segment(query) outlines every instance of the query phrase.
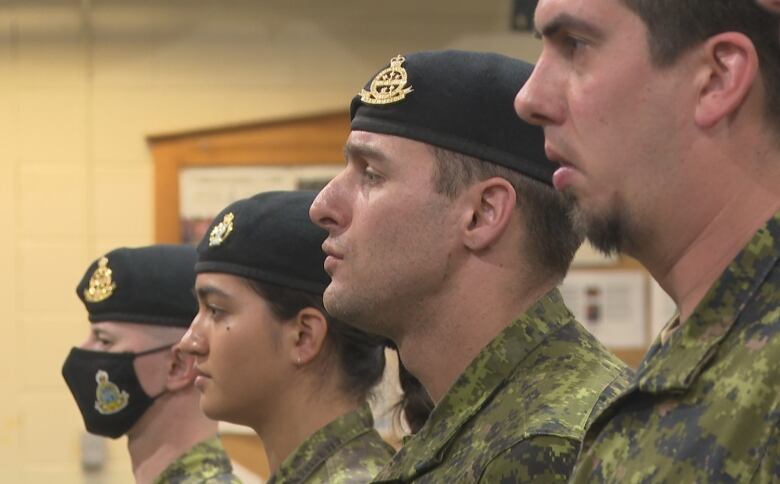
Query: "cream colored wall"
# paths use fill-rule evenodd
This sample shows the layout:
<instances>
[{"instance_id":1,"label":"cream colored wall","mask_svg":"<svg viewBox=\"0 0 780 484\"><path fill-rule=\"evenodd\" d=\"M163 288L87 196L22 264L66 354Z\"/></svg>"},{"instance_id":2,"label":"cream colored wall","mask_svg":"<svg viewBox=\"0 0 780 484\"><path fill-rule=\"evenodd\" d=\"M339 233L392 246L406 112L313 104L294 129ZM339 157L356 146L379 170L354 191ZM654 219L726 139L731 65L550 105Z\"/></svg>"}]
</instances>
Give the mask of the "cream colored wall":
<instances>
[{"instance_id":1,"label":"cream colored wall","mask_svg":"<svg viewBox=\"0 0 780 484\"><path fill-rule=\"evenodd\" d=\"M375 71L393 55L414 50L446 47L497 51L533 60L538 46L531 36L507 32L510 0L400 0L389 2L334 0L216 1L212 0L126 1L0 0L0 268L3 350L0 354L0 466L3 482L25 483L132 482L123 439L110 445L107 471L92 477L82 475L79 463L80 417L60 376L60 366L70 347L82 340L88 330L84 312L73 290L88 262L102 252L119 245L139 245L153 242L152 164L144 139L151 134L346 108L349 99Z\"/></svg>"}]
</instances>

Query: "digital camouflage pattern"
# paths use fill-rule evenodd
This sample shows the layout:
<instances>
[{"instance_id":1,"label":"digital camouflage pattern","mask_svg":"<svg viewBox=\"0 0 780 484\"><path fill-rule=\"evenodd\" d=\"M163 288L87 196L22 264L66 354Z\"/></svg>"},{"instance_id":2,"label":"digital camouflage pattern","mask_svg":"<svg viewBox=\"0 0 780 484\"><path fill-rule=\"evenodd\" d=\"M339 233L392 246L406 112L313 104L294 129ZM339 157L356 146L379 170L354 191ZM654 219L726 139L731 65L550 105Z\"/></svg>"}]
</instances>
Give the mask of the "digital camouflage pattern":
<instances>
[{"instance_id":1,"label":"digital camouflage pattern","mask_svg":"<svg viewBox=\"0 0 780 484\"><path fill-rule=\"evenodd\" d=\"M281 465L266 484L319 484L323 483L338 484L364 484L369 482L390 459L394 453L394 449L384 442L373 426L373 420L369 406L365 404L358 409L338 418L316 432L300 445Z\"/></svg>"},{"instance_id":2,"label":"digital camouflage pattern","mask_svg":"<svg viewBox=\"0 0 780 484\"><path fill-rule=\"evenodd\" d=\"M214 437L196 445L166 468L160 476L154 480L154 484L241 484L240 480L232 474L232 465L218 437Z\"/></svg>"},{"instance_id":3,"label":"digital camouflage pattern","mask_svg":"<svg viewBox=\"0 0 780 484\"><path fill-rule=\"evenodd\" d=\"M629 390L597 419L587 434L584 453L575 472L575 482L700 483L780 483L780 266L780 216L779 212L756 234L715 283L689 319L663 342L659 339L651 346Z\"/></svg>"},{"instance_id":4,"label":"digital camouflage pattern","mask_svg":"<svg viewBox=\"0 0 780 484\"><path fill-rule=\"evenodd\" d=\"M469 483L566 482L572 470L589 417L607 404L626 387L630 375L626 367L577 322L565 306L559 292L553 290L537 302L528 312L512 323L480 352L433 410L428 421L418 433L408 441L391 462L376 478L374 482Z\"/></svg>"}]
</instances>

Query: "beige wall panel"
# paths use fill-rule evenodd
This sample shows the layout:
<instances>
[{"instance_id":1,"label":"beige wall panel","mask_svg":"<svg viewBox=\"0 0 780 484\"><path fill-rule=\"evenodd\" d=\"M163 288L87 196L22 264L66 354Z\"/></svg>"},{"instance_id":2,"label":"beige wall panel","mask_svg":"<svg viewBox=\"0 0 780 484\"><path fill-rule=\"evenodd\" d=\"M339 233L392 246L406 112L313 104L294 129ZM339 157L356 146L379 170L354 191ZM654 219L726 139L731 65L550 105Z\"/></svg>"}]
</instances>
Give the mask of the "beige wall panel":
<instances>
[{"instance_id":1,"label":"beige wall panel","mask_svg":"<svg viewBox=\"0 0 780 484\"><path fill-rule=\"evenodd\" d=\"M86 91L84 87L44 87L20 89L17 94L18 99L19 147L21 161L41 161L49 163L83 163L86 153L87 121Z\"/></svg>"},{"instance_id":2,"label":"beige wall panel","mask_svg":"<svg viewBox=\"0 0 780 484\"><path fill-rule=\"evenodd\" d=\"M86 311L82 310L82 315L70 315L57 318L23 318L21 330L21 346L19 356L19 366L20 390L26 393L51 391L57 394L68 390L61 374L61 368L71 348L80 345L88 336L90 327ZM71 292L71 297L76 300L75 292Z\"/></svg>"},{"instance_id":3,"label":"beige wall panel","mask_svg":"<svg viewBox=\"0 0 780 484\"><path fill-rule=\"evenodd\" d=\"M126 236L108 237L104 237L98 238L95 242L95 247L94 254L96 258L99 254L104 254L114 249L121 247L137 247L149 245L154 243L153 234L151 232L146 236L131 235Z\"/></svg>"},{"instance_id":4,"label":"beige wall panel","mask_svg":"<svg viewBox=\"0 0 780 484\"><path fill-rule=\"evenodd\" d=\"M94 138L92 148L92 154L98 163L108 162L149 163L150 158L145 139L146 135L153 133L175 131L187 128L206 126L225 122L223 112L226 93L222 90L180 87L182 88L142 88L130 89L96 88L94 92L93 119Z\"/></svg>"},{"instance_id":5,"label":"beige wall panel","mask_svg":"<svg viewBox=\"0 0 780 484\"><path fill-rule=\"evenodd\" d=\"M98 237L134 238L145 237L151 239L153 230L152 217L152 176L151 164L134 164L129 166L125 164L110 165L104 164L96 167L91 188L91 201L95 216L95 232Z\"/></svg>"},{"instance_id":6,"label":"beige wall panel","mask_svg":"<svg viewBox=\"0 0 780 484\"><path fill-rule=\"evenodd\" d=\"M229 123L301 116L341 110L346 112L354 89L347 87L336 89L306 91L296 88L276 89L272 91L256 89L247 89L236 91L237 95L227 98L224 108L225 116Z\"/></svg>"},{"instance_id":7,"label":"beige wall panel","mask_svg":"<svg viewBox=\"0 0 780 484\"><path fill-rule=\"evenodd\" d=\"M486 33L471 35L464 35L449 45L448 48L494 52L500 53L505 55L522 59L528 62L535 63L541 51L541 42L535 39L531 33L500 32L494 33Z\"/></svg>"},{"instance_id":8,"label":"beige wall panel","mask_svg":"<svg viewBox=\"0 0 780 484\"><path fill-rule=\"evenodd\" d=\"M87 205L86 168L83 164L60 164L24 162L19 167L19 187L18 228L20 237L86 237L87 231L88 209Z\"/></svg>"},{"instance_id":9,"label":"beige wall panel","mask_svg":"<svg viewBox=\"0 0 780 484\"><path fill-rule=\"evenodd\" d=\"M86 51L88 46L81 11L81 2L77 0L64 0L55 2L35 0L29 1L16 1L14 9L14 27L18 33L17 39L18 78L21 85L28 86L70 86L74 87L86 85L87 63Z\"/></svg>"},{"instance_id":10,"label":"beige wall panel","mask_svg":"<svg viewBox=\"0 0 780 484\"><path fill-rule=\"evenodd\" d=\"M75 293L76 286L92 258L88 254L87 244L84 239L72 238L61 238L48 241L22 241L17 249L19 280L18 286L20 303L18 310L27 317L38 317L75 318L80 317L83 308Z\"/></svg>"},{"instance_id":11,"label":"beige wall panel","mask_svg":"<svg viewBox=\"0 0 780 484\"><path fill-rule=\"evenodd\" d=\"M0 82L0 166L12 166L19 155L19 140L20 136L19 113L19 99L17 95L17 91L11 87L4 86ZM0 73L3 72L2 66L0 66ZM0 79L4 76L0 74Z\"/></svg>"},{"instance_id":12,"label":"beige wall panel","mask_svg":"<svg viewBox=\"0 0 780 484\"><path fill-rule=\"evenodd\" d=\"M9 8L0 9L0 72L4 73L0 77L0 86L13 86L16 82L16 76L17 66L13 55L15 47L13 32L13 27L14 19L13 10Z\"/></svg>"},{"instance_id":13,"label":"beige wall panel","mask_svg":"<svg viewBox=\"0 0 780 484\"><path fill-rule=\"evenodd\" d=\"M18 370L19 366L18 355L18 344L8 344L0 354L0 380L3 386L3 397L0 401L0 467L3 471L3 482L20 482L13 479L13 471L19 469L20 457L20 435L23 427L20 417L20 402ZM15 324L4 323L3 331L4 337L11 341L18 342ZM6 475L6 470L12 471L11 476Z\"/></svg>"},{"instance_id":14,"label":"beige wall panel","mask_svg":"<svg viewBox=\"0 0 780 484\"><path fill-rule=\"evenodd\" d=\"M21 435L22 456L28 469L66 468L72 471L80 463L79 448L79 434L84 425L77 408L67 390L58 394L50 393L28 393L21 400L21 419L23 423Z\"/></svg>"}]
</instances>

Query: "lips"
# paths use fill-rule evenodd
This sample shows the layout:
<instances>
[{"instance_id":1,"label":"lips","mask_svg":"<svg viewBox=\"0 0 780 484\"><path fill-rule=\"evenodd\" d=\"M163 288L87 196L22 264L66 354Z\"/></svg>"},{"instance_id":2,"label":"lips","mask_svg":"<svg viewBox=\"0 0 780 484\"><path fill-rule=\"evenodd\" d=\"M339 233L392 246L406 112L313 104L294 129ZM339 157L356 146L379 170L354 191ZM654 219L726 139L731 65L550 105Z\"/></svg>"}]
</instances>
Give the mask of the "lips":
<instances>
[{"instance_id":1,"label":"lips","mask_svg":"<svg viewBox=\"0 0 780 484\"><path fill-rule=\"evenodd\" d=\"M553 173L553 185L557 191L563 191L570 187L576 172L576 167L566 158L550 143L546 141L545 146L545 152L548 158L553 162L557 162L561 166Z\"/></svg>"},{"instance_id":2,"label":"lips","mask_svg":"<svg viewBox=\"0 0 780 484\"><path fill-rule=\"evenodd\" d=\"M332 276L336 269L337 264L343 259L343 254L335 249L332 243L327 240L322 244L322 248L327 257L324 262L324 268L327 273Z\"/></svg>"},{"instance_id":3,"label":"lips","mask_svg":"<svg viewBox=\"0 0 780 484\"><path fill-rule=\"evenodd\" d=\"M198 376L200 377L211 378L211 375L203 370L199 367L196 365L194 368L197 375Z\"/></svg>"},{"instance_id":4,"label":"lips","mask_svg":"<svg viewBox=\"0 0 780 484\"><path fill-rule=\"evenodd\" d=\"M211 380L211 376L196 366L195 367L196 376L194 380L194 386L201 392L205 391L206 382Z\"/></svg>"},{"instance_id":5,"label":"lips","mask_svg":"<svg viewBox=\"0 0 780 484\"><path fill-rule=\"evenodd\" d=\"M322 244L322 249L325 254L330 257L333 257L337 259L343 259L343 254L336 250L333 243L327 240Z\"/></svg>"}]
</instances>

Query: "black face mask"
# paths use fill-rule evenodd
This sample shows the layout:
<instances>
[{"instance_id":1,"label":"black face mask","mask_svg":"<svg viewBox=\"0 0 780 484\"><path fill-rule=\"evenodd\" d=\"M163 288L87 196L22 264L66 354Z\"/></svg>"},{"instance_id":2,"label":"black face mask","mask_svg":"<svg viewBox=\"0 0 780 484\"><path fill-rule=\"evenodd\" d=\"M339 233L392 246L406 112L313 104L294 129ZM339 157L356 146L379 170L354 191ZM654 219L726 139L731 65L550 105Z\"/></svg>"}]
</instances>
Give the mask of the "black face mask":
<instances>
[{"instance_id":1,"label":"black face mask","mask_svg":"<svg viewBox=\"0 0 780 484\"><path fill-rule=\"evenodd\" d=\"M164 391L153 397L147 395L140 384L133 363L135 358L168 349L172 344L137 353L126 352L116 353L86 350L74 347L64 362L62 374L75 399L83 418L87 432L113 438L118 438L126 433Z\"/></svg>"}]
</instances>

